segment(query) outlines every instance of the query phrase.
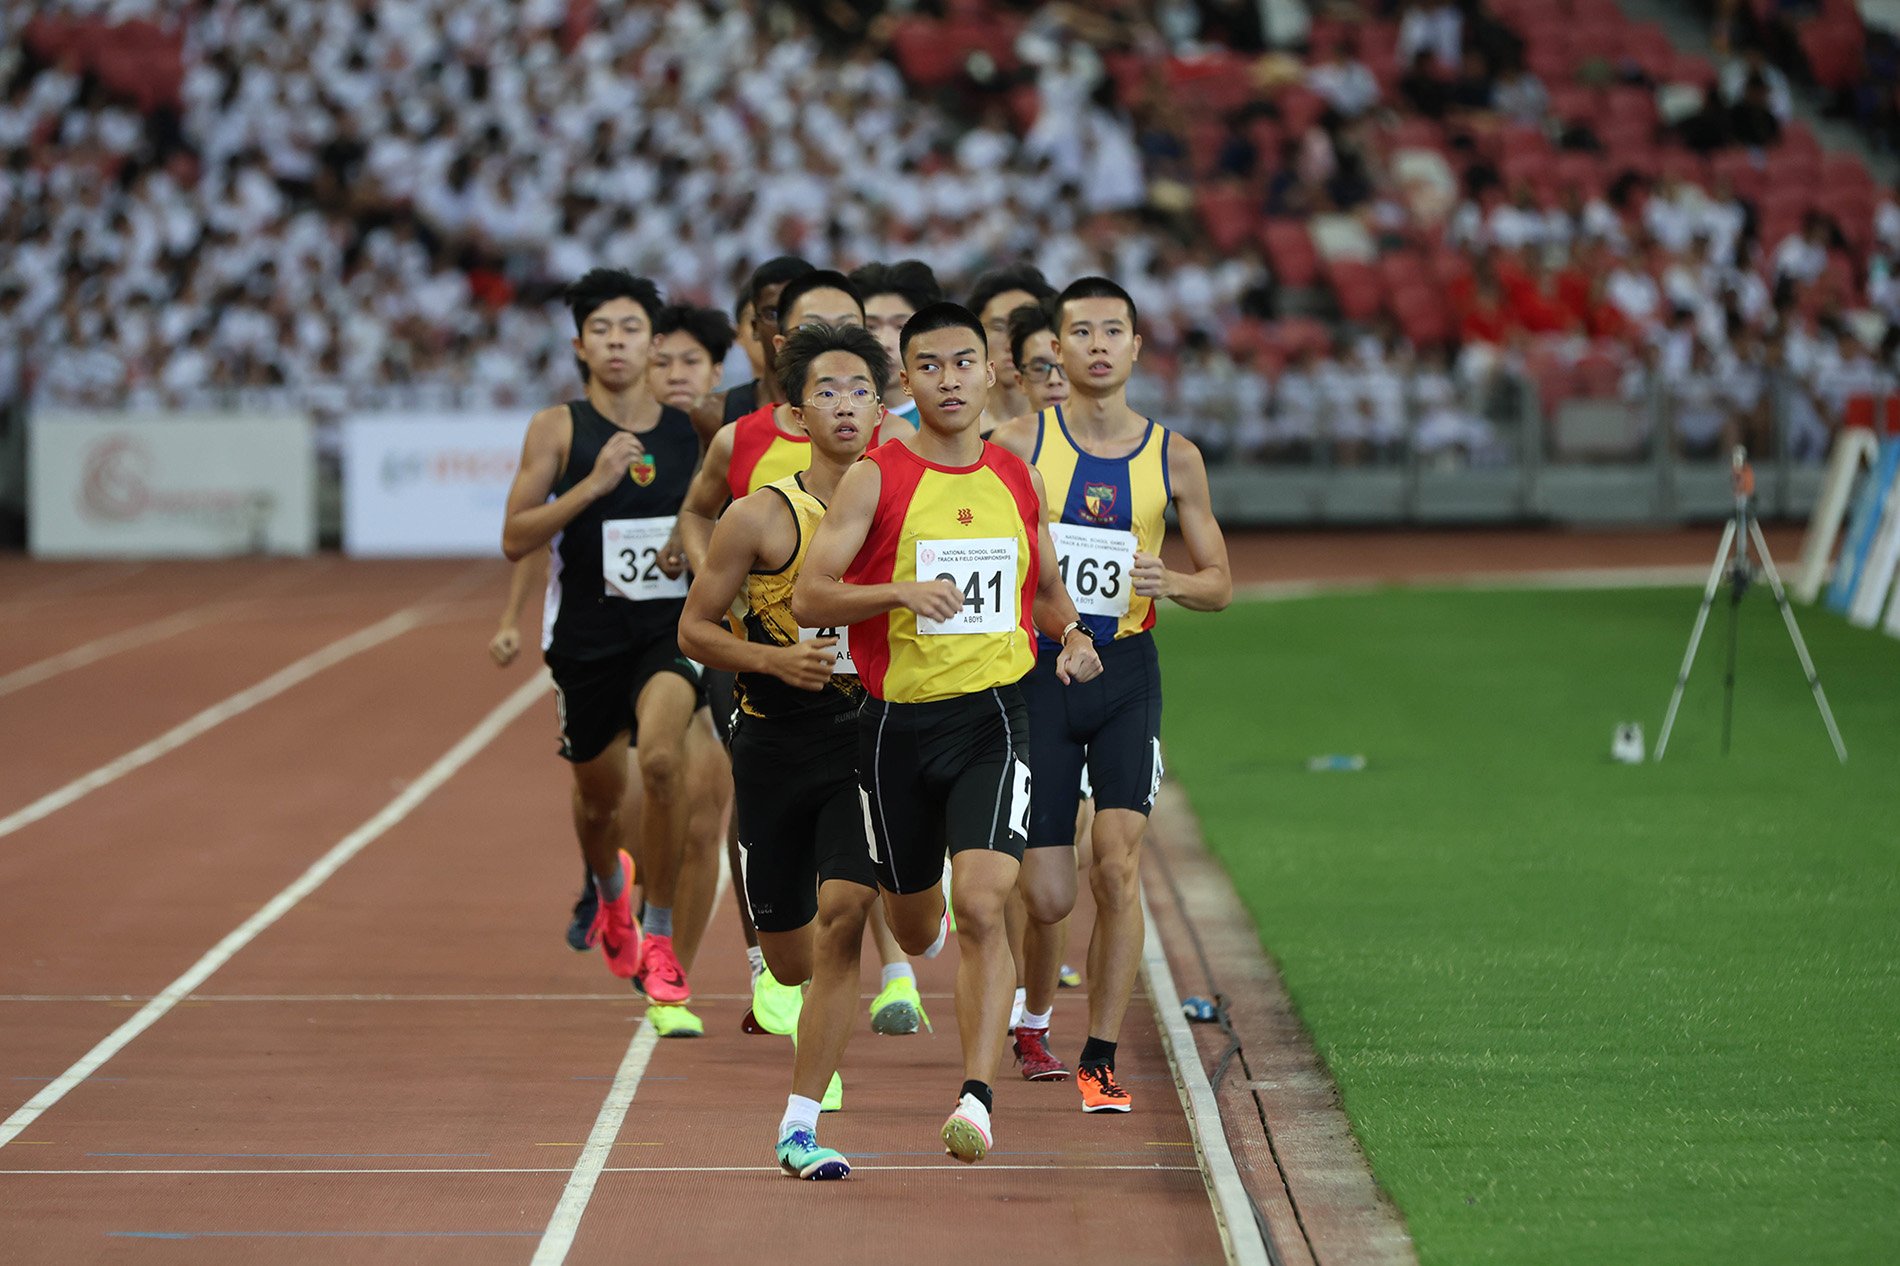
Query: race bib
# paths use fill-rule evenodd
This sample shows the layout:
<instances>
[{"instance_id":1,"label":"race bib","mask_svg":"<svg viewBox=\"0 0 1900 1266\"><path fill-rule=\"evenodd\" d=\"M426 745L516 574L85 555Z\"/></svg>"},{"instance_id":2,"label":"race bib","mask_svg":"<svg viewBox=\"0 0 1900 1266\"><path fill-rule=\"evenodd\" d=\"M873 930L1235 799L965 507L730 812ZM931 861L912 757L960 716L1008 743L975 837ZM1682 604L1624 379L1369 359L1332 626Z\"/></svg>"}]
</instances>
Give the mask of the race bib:
<instances>
[{"instance_id":1,"label":"race bib","mask_svg":"<svg viewBox=\"0 0 1900 1266\"><path fill-rule=\"evenodd\" d=\"M922 540L917 543L916 576L921 582L933 579L950 581L963 593L964 607L947 621L936 621L919 616L916 622L919 635L984 634L1006 632L1020 625L1019 598L1017 586L1019 541L1015 538L982 538L959 540Z\"/></svg>"},{"instance_id":2,"label":"race bib","mask_svg":"<svg viewBox=\"0 0 1900 1266\"><path fill-rule=\"evenodd\" d=\"M1132 532L1059 523L1049 525L1061 578L1080 614L1119 617L1129 612L1132 594L1132 569L1137 540Z\"/></svg>"},{"instance_id":3,"label":"race bib","mask_svg":"<svg viewBox=\"0 0 1900 1266\"><path fill-rule=\"evenodd\" d=\"M834 674L856 676L857 672L850 650L849 626L837 628L811 629L801 627L798 631L799 640L803 642L823 637L835 637L839 640L834 648Z\"/></svg>"},{"instance_id":4,"label":"race bib","mask_svg":"<svg viewBox=\"0 0 1900 1266\"><path fill-rule=\"evenodd\" d=\"M635 601L682 598L688 593L689 581L684 572L677 578L666 577L659 564L660 556L675 524L675 517L668 516L638 519L607 520L602 525L603 576L607 595Z\"/></svg>"}]
</instances>

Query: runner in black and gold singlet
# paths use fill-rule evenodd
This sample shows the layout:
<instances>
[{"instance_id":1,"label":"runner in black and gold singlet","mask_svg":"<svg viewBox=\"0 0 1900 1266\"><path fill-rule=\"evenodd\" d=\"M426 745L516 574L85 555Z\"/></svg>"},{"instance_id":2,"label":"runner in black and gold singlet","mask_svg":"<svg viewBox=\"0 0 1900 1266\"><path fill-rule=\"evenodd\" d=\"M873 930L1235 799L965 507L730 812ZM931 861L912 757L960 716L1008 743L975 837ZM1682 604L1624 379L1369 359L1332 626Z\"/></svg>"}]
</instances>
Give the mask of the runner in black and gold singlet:
<instances>
[{"instance_id":1,"label":"runner in black and gold singlet","mask_svg":"<svg viewBox=\"0 0 1900 1266\"><path fill-rule=\"evenodd\" d=\"M1058 671L1064 680L1094 678L1101 663L1055 570L1038 477L1021 459L982 440L976 431L993 377L981 322L957 304L927 305L905 325L900 341L907 389L919 405L922 426L912 438L880 445L844 477L800 571L793 599L794 616L810 628L850 625L850 647L868 697L859 718L859 775L886 912L899 941L909 953L922 952L936 935L945 905L940 883L946 851L950 854L960 963L957 992L966 1081L941 1135L947 1151L965 1162L978 1160L991 1148L991 1083L1009 1014L1011 971L1002 907L1017 877L1029 812L1026 716L1016 683L1034 664L1033 637L1040 628L1062 644Z\"/></svg>"},{"instance_id":2,"label":"runner in black and gold singlet","mask_svg":"<svg viewBox=\"0 0 1900 1266\"><path fill-rule=\"evenodd\" d=\"M1204 463L1193 443L1129 409L1125 388L1140 350L1134 304L1122 288L1105 278L1084 278L1065 289L1057 301L1055 331L1042 353L1059 355L1072 393L1068 401L999 428L995 441L1033 462L1044 482L1058 569L1108 668L1098 681L1069 687L1060 681L1058 646L1046 642L1023 687L1031 718L1033 794L1022 884L1034 930L1065 920L1075 901L1074 832L1084 766L1095 795L1091 881L1097 916L1089 945L1090 1028L1075 1075L1086 1112L1126 1112L1133 1102L1114 1076L1114 1051L1141 954L1143 931L1138 881L1141 839L1160 784L1161 681L1151 629L1161 597L1203 612L1224 608L1232 596L1226 548L1212 510ZM1032 953L1023 1022L1016 1035L1018 1053L1040 1051L1056 985L1053 955ZM1173 572L1159 558L1169 504L1174 506L1193 571Z\"/></svg>"},{"instance_id":3,"label":"runner in black and gold singlet","mask_svg":"<svg viewBox=\"0 0 1900 1266\"><path fill-rule=\"evenodd\" d=\"M794 418L810 437L810 466L741 497L722 515L693 584L680 625L680 646L703 663L737 673L737 708L732 741L744 886L770 974L789 985L811 982L798 1022L792 1091L777 1139L780 1165L801 1178L843 1178L849 1162L816 1142L817 1118L853 1024L862 936L877 892L857 789L857 713L863 693L843 642L829 629L802 629L790 613L791 594L826 504L845 471L860 458L875 431L886 358L876 341L860 327L814 324L798 329L786 343L779 361Z\"/></svg>"}]
</instances>

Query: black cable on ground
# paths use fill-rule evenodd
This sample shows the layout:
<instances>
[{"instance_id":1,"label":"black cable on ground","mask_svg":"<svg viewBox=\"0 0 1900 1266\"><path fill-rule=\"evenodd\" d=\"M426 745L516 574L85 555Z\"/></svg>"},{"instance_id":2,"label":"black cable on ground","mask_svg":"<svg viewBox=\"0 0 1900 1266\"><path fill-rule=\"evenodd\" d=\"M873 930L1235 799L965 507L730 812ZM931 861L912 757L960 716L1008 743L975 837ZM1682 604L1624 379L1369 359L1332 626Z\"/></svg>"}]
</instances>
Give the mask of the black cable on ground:
<instances>
[{"instance_id":1,"label":"black cable on ground","mask_svg":"<svg viewBox=\"0 0 1900 1266\"><path fill-rule=\"evenodd\" d=\"M1192 919L1166 853L1151 838L1149 852L1155 858L1169 889L1179 916L1190 938L1209 992L1215 1005L1216 1020L1228 1042L1210 1075L1210 1081L1216 1096L1230 1066L1238 1059L1243 1072L1251 1079L1252 1074L1245 1057L1243 1041L1231 1022L1227 996L1220 990L1207 953ZM1250 1091L1269 1151L1302 1239L1315 1263L1320 1260L1304 1221L1297 1198L1292 1190L1272 1130L1257 1092ZM1285 1266L1271 1235L1268 1222L1251 1191L1247 1191L1248 1203L1272 1266Z\"/></svg>"}]
</instances>

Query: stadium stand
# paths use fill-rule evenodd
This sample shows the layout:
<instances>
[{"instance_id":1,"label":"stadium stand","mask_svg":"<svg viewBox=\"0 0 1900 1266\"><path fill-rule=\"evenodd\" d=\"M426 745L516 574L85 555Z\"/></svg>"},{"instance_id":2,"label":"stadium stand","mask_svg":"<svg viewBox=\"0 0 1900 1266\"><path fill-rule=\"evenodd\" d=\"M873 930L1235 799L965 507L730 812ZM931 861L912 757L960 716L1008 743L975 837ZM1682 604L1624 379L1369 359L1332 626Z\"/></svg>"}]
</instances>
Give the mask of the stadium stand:
<instances>
[{"instance_id":1,"label":"stadium stand","mask_svg":"<svg viewBox=\"0 0 1900 1266\"><path fill-rule=\"evenodd\" d=\"M1420 0L1325 5L1298 47L1269 48L1254 4L1022 5L956 0L815 23L794 6L645 5L615 0L269 0L263 3L63 0L12 18L0 121L0 216L13 265L0 283L0 396L88 406L286 400L325 412L368 403L523 405L570 385L565 326L551 300L560 281L603 259L652 274L672 295L725 306L753 261L788 250L845 267L873 258L921 257L956 289L987 265L1028 255L1057 279L1100 270L1123 279L1143 309L1147 404L1228 460L1482 464L1517 460L1531 446L1558 459L1611 460L1650 453L1663 436L1691 457L1745 436L1817 457L1842 419L1894 390L1900 207L1854 156L1827 152L1790 106L1787 78L1766 51L1715 66L1605 0ZM1831 0L1793 29L1793 44L1844 86L1846 7ZM1523 434L1526 397L1542 430Z\"/></svg>"}]
</instances>

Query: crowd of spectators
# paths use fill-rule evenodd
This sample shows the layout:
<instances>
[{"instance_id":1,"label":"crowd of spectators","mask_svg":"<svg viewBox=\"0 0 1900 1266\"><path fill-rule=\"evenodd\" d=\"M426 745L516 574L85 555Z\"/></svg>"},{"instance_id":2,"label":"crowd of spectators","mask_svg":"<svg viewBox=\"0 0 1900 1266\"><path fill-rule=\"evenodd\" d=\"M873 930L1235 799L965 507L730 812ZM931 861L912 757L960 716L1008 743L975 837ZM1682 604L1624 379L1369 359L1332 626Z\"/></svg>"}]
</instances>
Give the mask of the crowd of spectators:
<instances>
[{"instance_id":1,"label":"crowd of spectators","mask_svg":"<svg viewBox=\"0 0 1900 1266\"><path fill-rule=\"evenodd\" d=\"M1097 270L1121 278L1139 302L1147 348L1138 401L1229 459L1503 461L1524 442L1511 383L1531 382L1549 412L1581 384L1666 401L1678 442L1695 453L1742 436L1818 451L1854 396L1890 390L1900 301L1900 204L1867 196L1846 215L1774 203L1761 173L1798 135L1785 77L1755 53L1700 81L1630 55L1553 60L1513 6L1472 0L1335 3L1318 12L1307 52L1270 49L1253 2L1006 6L953 0L894 15L875 5L711 5L698 0L62 0L0 17L0 227L10 264L0 282L0 397L81 406L289 403L334 414L355 406L523 408L574 389L559 284L600 261L649 273L674 297L729 307L753 263L786 252L827 264L921 258L956 292L985 267L1027 257L1058 281ZM73 19L151 23L181 54L176 98L131 92L48 32ZM974 21L991 43L929 70L949 31ZM1625 115L1661 163L1621 167ZM1578 97L1627 109L1597 121Z\"/></svg>"}]
</instances>

